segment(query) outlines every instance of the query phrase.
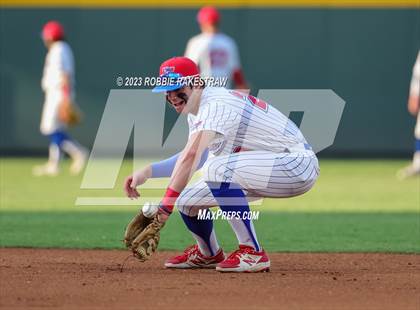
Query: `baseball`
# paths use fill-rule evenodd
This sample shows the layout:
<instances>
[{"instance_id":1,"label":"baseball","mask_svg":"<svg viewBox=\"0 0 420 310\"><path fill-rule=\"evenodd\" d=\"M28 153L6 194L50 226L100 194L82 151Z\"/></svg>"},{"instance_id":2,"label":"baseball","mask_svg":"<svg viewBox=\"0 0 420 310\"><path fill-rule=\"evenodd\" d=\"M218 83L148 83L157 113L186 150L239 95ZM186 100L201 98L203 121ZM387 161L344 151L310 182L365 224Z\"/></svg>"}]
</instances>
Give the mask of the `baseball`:
<instances>
[{"instance_id":1,"label":"baseball","mask_svg":"<svg viewBox=\"0 0 420 310\"><path fill-rule=\"evenodd\" d=\"M142 210L142 212L145 217L149 218L153 218L156 213L157 213L158 209L158 205L148 202L147 202L143 205Z\"/></svg>"}]
</instances>

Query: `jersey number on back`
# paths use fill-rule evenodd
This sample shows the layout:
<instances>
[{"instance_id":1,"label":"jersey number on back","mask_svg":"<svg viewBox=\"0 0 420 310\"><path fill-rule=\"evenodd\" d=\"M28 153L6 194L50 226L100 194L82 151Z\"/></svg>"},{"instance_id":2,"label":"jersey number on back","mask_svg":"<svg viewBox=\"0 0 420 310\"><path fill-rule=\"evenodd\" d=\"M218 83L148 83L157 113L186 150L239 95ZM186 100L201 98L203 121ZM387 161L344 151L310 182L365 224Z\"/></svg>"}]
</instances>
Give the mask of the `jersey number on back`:
<instances>
[{"instance_id":1,"label":"jersey number on back","mask_svg":"<svg viewBox=\"0 0 420 310\"><path fill-rule=\"evenodd\" d=\"M247 103L251 104L256 107L266 112L268 111L268 105L265 101L255 97L251 95L247 95L235 90L230 90L229 92L233 95L241 99Z\"/></svg>"},{"instance_id":2,"label":"jersey number on back","mask_svg":"<svg viewBox=\"0 0 420 310\"><path fill-rule=\"evenodd\" d=\"M227 65L228 57L227 53L225 50L221 49L212 49L210 52L210 58L211 66L214 67L224 67Z\"/></svg>"}]
</instances>

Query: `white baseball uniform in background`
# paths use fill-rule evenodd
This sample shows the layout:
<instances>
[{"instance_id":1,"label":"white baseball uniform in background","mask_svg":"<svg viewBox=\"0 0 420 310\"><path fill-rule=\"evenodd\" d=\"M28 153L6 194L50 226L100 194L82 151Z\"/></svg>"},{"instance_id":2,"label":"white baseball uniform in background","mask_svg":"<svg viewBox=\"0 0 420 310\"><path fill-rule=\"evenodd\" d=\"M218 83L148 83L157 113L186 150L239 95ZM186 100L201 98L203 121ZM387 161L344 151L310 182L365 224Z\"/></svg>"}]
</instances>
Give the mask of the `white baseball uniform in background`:
<instances>
[{"instance_id":1,"label":"white baseball uniform in background","mask_svg":"<svg viewBox=\"0 0 420 310\"><path fill-rule=\"evenodd\" d=\"M402 180L415 175L420 175L420 112L417 112L417 118L416 125L414 131L415 141L415 145L414 152L411 164L403 168L398 170L396 175L398 179ZM411 114L412 103L413 104L415 103L411 100L420 100L420 50L417 55L417 58L412 71L412 77L410 85L408 107ZM415 104L420 104L420 101Z\"/></svg>"},{"instance_id":2,"label":"white baseball uniform in background","mask_svg":"<svg viewBox=\"0 0 420 310\"><path fill-rule=\"evenodd\" d=\"M240 69L240 63L237 45L232 38L222 33L208 34L210 33L202 33L195 36L188 41L185 53L185 57L187 57L194 61L200 68L200 75L203 77L228 77L227 89L231 87L234 70Z\"/></svg>"},{"instance_id":3,"label":"white baseball uniform in background","mask_svg":"<svg viewBox=\"0 0 420 310\"><path fill-rule=\"evenodd\" d=\"M410 96L416 96L418 99L420 96L420 52L419 50L417 57L414 67L413 66L412 78L410 86ZM417 120L415 130L415 135L416 139L420 139L420 113L418 113L417 118Z\"/></svg>"},{"instance_id":4,"label":"white baseball uniform in background","mask_svg":"<svg viewBox=\"0 0 420 310\"><path fill-rule=\"evenodd\" d=\"M40 130L44 135L48 135L64 127L64 124L59 120L58 115L59 104L61 103L63 98L62 84L63 73L67 74L70 78L72 88L70 92L71 99L74 99L74 86L75 82L74 73L74 59L72 51L69 45L64 41L55 41L50 48L46 56L41 84L45 95L45 100L43 108Z\"/></svg>"},{"instance_id":5,"label":"white baseball uniform in background","mask_svg":"<svg viewBox=\"0 0 420 310\"><path fill-rule=\"evenodd\" d=\"M74 59L72 51L69 45L64 41L54 41L49 48L46 56L41 84L45 96L40 127L41 133L50 137L49 154L47 164L34 167L33 172L37 176L48 175L56 175L59 171L59 164L63 150L72 158L72 163L69 170L73 174L77 174L81 172L84 166L88 151L66 133L66 126L59 118L59 107L64 98L63 83L66 74L69 79L71 88L69 95L72 102L75 96L74 85L75 87L75 77Z\"/></svg>"},{"instance_id":6,"label":"white baseball uniform in background","mask_svg":"<svg viewBox=\"0 0 420 310\"><path fill-rule=\"evenodd\" d=\"M216 138L210 143L209 150L212 155L207 161L202 169L203 175L202 179L185 189L177 200L177 206L180 211L191 216L196 216L200 208L208 208L217 204L206 182L226 182L239 184L247 195L250 200L266 197L289 197L302 194L310 189L318 178L319 170L317 158L297 126L279 111L265 102L256 98L236 91L223 88L206 87L203 91L199 109L197 115L189 114L188 119L190 135L198 131L207 130L217 132Z\"/></svg>"}]
</instances>

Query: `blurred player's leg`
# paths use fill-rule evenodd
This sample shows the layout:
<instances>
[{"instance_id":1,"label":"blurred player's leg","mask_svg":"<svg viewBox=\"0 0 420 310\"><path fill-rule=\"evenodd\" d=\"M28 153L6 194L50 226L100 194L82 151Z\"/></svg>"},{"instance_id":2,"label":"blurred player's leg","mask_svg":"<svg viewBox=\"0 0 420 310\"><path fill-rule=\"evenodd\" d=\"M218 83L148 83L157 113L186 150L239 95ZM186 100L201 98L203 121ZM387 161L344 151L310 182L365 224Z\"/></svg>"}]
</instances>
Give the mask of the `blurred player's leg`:
<instances>
[{"instance_id":1,"label":"blurred player's leg","mask_svg":"<svg viewBox=\"0 0 420 310\"><path fill-rule=\"evenodd\" d=\"M415 144L415 152L413 158L413 165L417 171L417 175L418 174L420 173L420 112L419 112L417 117L417 121L415 131L415 139L416 137Z\"/></svg>"},{"instance_id":2,"label":"blurred player's leg","mask_svg":"<svg viewBox=\"0 0 420 310\"><path fill-rule=\"evenodd\" d=\"M61 152L59 146L52 142L49 146L49 157L47 163L43 165L35 166L33 170L33 174L36 176L41 176L45 175L54 176L58 174L59 172L59 163L61 156Z\"/></svg>"},{"instance_id":3,"label":"blurred player's leg","mask_svg":"<svg viewBox=\"0 0 420 310\"><path fill-rule=\"evenodd\" d=\"M74 175L75 175L79 174L82 170L85 164L87 156L87 151L85 148L75 141L71 139L67 139L62 142L61 146L62 150L68 154L71 158L72 159L72 163L70 167L70 173Z\"/></svg>"},{"instance_id":4,"label":"blurred player's leg","mask_svg":"<svg viewBox=\"0 0 420 310\"><path fill-rule=\"evenodd\" d=\"M53 176L59 174L59 163L63 152L67 153L72 159L72 164L69 171L73 174L78 174L83 168L86 162L87 152L84 147L80 146L78 143L71 139L65 131L61 130L58 130L49 135L50 140L49 153L49 157L47 163L44 165L34 167L33 173L38 176L47 175Z\"/></svg>"},{"instance_id":5,"label":"blurred player's leg","mask_svg":"<svg viewBox=\"0 0 420 310\"><path fill-rule=\"evenodd\" d=\"M35 167L33 171L34 175L40 176L45 175L56 176L59 172L59 164L62 154L61 149L61 145L64 140L69 138L63 131L56 131L48 135L50 140L49 153L49 157L47 163L44 165Z\"/></svg>"}]
</instances>

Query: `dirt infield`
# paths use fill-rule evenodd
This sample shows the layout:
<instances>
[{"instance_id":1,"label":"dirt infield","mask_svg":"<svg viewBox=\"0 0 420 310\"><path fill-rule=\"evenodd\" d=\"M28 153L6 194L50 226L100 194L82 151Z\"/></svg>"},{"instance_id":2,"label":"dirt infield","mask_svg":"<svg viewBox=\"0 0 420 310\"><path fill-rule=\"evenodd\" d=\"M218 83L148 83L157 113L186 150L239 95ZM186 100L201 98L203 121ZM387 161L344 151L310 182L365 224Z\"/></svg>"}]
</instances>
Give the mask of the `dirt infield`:
<instances>
[{"instance_id":1,"label":"dirt infield","mask_svg":"<svg viewBox=\"0 0 420 310\"><path fill-rule=\"evenodd\" d=\"M272 267L270 273L250 274L220 274L213 270L166 270L161 266L164 259L173 253L161 252L150 262L140 263L133 259L128 260L122 273L120 269L121 264L128 253L124 251L34 249L0 249L0 304L1 308L22 307L101 308L108 307L118 309L126 308L141 309L305 309L420 309L420 255L362 254L271 254Z\"/></svg>"}]
</instances>

